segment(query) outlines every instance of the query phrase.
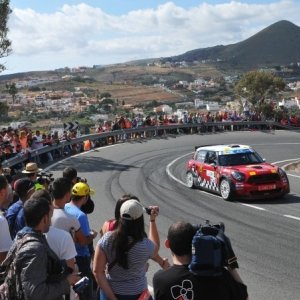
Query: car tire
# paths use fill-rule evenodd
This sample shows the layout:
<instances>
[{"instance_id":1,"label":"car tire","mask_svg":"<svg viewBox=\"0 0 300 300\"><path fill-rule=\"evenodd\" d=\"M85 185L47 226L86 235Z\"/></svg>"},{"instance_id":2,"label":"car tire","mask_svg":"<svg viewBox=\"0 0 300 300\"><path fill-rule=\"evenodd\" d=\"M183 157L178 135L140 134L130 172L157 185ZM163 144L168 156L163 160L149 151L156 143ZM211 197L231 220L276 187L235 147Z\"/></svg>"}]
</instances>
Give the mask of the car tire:
<instances>
[{"instance_id":1,"label":"car tire","mask_svg":"<svg viewBox=\"0 0 300 300\"><path fill-rule=\"evenodd\" d=\"M194 188L192 189L196 188L196 181L197 179L192 172L190 172L190 171L186 173L186 183L189 188Z\"/></svg>"},{"instance_id":2,"label":"car tire","mask_svg":"<svg viewBox=\"0 0 300 300\"><path fill-rule=\"evenodd\" d=\"M224 178L223 178L220 183L219 189L222 197L225 201L229 201L233 200L233 194L234 194L231 182L228 179Z\"/></svg>"}]
</instances>

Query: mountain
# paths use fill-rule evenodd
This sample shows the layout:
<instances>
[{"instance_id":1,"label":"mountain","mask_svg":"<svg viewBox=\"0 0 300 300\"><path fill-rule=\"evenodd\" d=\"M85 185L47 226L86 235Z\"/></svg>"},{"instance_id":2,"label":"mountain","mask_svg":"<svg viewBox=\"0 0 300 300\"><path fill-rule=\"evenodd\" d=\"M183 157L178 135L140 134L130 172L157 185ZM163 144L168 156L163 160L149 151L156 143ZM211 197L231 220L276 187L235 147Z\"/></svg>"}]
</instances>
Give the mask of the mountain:
<instances>
[{"instance_id":1,"label":"mountain","mask_svg":"<svg viewBox=\"0 0 300 300\"><path fill-rule=\"evenodd\" d=\"M245 40L237 43L225 46L221 45L207 48L196 49L177 56L166 58L163 60L170 61L185 61L189 62L197 60L199 61L206 60L217 63L220 67L230 67L240 69L249 69L268 66L287 65L291 63L300 62L300 27L286 20L282 20L271 25Z\"/></svg>"}]
</instances>

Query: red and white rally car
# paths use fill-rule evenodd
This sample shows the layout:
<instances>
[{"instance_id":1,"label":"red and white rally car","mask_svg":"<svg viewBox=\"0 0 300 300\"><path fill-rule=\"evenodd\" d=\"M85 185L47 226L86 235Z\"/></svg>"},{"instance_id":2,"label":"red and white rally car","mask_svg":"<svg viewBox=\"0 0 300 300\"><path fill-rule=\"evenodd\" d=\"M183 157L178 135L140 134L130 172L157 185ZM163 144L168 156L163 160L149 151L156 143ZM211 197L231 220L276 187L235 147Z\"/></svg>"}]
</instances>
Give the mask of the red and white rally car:
<instances>
[{"instance_id":1,"label":"red and white rally car","mask_svg":"<svg viewBox=\"0 0 300 300\"><path fill-rule=\"evenodd\" d=\"M193 188L197 187L220 194L224 200L231 200L235 198L240 198L259 199L280 197L290 192L290 190L288 178L284 170L277 166L264 161L256 151L249 146L245 145L208 145L195 147L195 152L192 159L187 162L186 181L188 187Z\"/></svg>"}]
</instances>

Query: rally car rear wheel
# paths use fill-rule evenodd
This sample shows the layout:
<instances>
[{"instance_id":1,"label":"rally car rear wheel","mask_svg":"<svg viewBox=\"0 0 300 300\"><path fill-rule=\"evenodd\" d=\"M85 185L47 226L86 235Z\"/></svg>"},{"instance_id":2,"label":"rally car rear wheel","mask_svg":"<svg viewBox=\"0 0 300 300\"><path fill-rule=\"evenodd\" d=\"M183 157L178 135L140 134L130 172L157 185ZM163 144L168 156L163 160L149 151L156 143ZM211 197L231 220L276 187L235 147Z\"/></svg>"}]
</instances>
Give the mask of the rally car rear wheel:
<instances>
[{"instance_id":1,"label":"rally car rear wheel","mask_svg":"<svg viewBox=\"0 0 300 300\"><path fill-rule=\"evenodd\" d=\"M230 181L229 180L224 178L224 179L221 180L220 185L220 191L221 195L224 200L228 201L232 200L233 196L233 192Z\"/></svg>"},{"instance_id":2,"label":"rally car rear wheel","mask_svg":"<svg viewBox=\"0 0 300 300\"><path fill-rule=\"evenodd\" d=\"M186 183L189 188L195 188L196 186L196 178L193 174L192 172L187 172L186 177Z\"/></svg>"}]
</instances>

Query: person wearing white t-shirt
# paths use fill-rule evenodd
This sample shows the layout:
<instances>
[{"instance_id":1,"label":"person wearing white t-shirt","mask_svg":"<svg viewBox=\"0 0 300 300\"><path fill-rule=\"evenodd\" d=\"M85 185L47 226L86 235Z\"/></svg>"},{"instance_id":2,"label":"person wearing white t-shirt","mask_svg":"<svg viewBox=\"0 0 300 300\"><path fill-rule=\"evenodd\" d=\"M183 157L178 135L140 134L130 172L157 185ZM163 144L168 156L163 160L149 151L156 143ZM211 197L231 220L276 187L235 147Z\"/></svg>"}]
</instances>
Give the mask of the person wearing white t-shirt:
<instances>
[{"instance_id":1,"label":"person wearing white t-shirt","mask_svg":"<svg viewBox=\"0 0 300 300\"><path fill-rule=\"evenodd\" d=\"M74 270L75 268L75 257L77 254L74 242L71 235L67 232L61 229L50 226L49 230L46 235L46 238L50 247L57 255L61 260L65 260L68 267L69 267Z\"/></svg>"},{"instance_id":2,"label":"person wearing white t-shirt","mask_svg":"<svg viewBox=\"0 0 300 300\"><path fill-rule=\"evenodd\" d=\"M0 264L6 257L6 255L9 250L11 246L12 242L7 221L1 214L0 217Z\"/></svg>"},{"instance_id":3,"label":"person wearing white t-shirt","mask_svg":"<svg viewBox=\"0 0 300 300\"><path fill-rule=\"evenodd\" d=\"M37 134L33 136L33 143L31 147L33 149L40 149L44 147L43 141L44 142L43 138L39 130L37 130L36 133Z\"/></svg>"},{"instance_id":4,"label":"person wearing white t-shirt","mask_svg":"<svg viewBox=\"0 0 300 300\"><path fill-rule=\"evenodd\" d=\"M11 246L12 242L7 221L2 212L6 207L8 203L9 185L7 181L5 176L1 175L0 176L0 264L6 257L7 253Z\"/></svg>"},{"instance_id":5,"label":"person wearing white t-shirt","mask_svg":"<svg viewBox=\"0 0 300 300\"><path fill-rule=\"evenodd\" d=\"M86 237L83 233L79 220L74 216L65 211L65 204L70 202L71 194L71 189L73 185L71 181L66 178L62 177L54 180L51 185L50 189L53 199L53 205L54 209L53 214L51 221L52 226L58 228L62 229L72 234L73 238L81 245L89 245L94 239L90 237Z\"/></svg>"},{"instance_id":6,"label":"person wearing white t-shirt","mask_svg":"<svg viewBox=\"0 0 300 300\"><path fill-rule=\"evenodd\" d=\"M50 226L49 230L46 234L46 238L48 243L50 247L56 254L61 260L65 260L68 267L72 269L73 270L75 270L75 257L77 254L74 242L71 235L67 232L61 229ZM70 288L70 292L69 299L72 300L78 299L75 293L72 288Z\"/></svg>"}]
</instances>

